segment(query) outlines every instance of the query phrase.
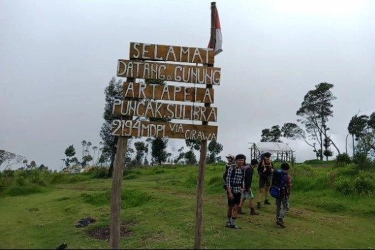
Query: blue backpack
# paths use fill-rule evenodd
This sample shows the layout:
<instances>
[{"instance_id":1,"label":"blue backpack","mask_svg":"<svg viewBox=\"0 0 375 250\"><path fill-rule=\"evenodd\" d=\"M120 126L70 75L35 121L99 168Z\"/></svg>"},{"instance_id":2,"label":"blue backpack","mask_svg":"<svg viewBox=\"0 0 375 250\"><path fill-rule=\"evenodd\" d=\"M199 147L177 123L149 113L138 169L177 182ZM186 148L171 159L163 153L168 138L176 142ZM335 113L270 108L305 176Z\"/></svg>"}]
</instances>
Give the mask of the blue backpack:
<instances>
[{"instance_id":1,"label":"blue backpack","mask_svg":"<svg viewBox=\"0 0 375 250\"><path fill-rule=\"evenodd\" d=\"M273 172L272 180L272 184L269 191L270 195L275 198L280 198L282 195L287 185L287 175L282 169L278 169Z\"/></svg>"}]
</instances>

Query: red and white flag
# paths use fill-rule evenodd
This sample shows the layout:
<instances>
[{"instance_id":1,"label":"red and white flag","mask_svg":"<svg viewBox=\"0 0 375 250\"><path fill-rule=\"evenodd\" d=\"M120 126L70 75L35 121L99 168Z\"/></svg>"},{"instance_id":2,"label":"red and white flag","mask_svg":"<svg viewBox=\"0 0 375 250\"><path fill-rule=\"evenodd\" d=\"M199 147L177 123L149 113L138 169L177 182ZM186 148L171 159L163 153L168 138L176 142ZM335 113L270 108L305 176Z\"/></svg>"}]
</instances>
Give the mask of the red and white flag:
<instances>
[{"instance_id":1,"label":"red and white flag","mask_svg":"<svg viewBox=\"0 0 375 250\"><path fill-rule=\"evenodd\" d=\"M221 27L218 12L216 7L215 5L214 14L215 31L215 35L214 39L210 38L210 41L208 47L214 49L216 55L223 51L222 46L222 38Z\"/></svg>"}]
</instances>

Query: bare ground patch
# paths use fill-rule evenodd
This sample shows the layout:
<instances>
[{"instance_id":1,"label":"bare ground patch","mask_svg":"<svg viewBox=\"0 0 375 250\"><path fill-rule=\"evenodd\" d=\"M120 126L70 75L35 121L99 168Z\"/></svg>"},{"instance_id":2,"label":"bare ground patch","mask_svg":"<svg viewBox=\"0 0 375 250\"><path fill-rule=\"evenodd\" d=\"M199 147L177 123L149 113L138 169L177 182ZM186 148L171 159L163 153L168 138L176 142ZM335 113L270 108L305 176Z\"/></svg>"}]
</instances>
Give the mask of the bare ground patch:
<instances>
[{"instance_id":1,"label":"bare ground patch","mask_svg":"<svg viewBox=\"0 0 375 250\"><path fill-rule=\"evenodd\" d=\"M110 226L101 226L103 227L99 227L92 229L88 230L87 232L90 237L101 240L106 240L108 241L110 237ZM135 225L135 222L131 221L127 221L129 222L122 222L120 229L120 234L121 238L127 237L131 237L133 234L133 232L127 228L131 225Z\"/></svg>"}]
</instances>

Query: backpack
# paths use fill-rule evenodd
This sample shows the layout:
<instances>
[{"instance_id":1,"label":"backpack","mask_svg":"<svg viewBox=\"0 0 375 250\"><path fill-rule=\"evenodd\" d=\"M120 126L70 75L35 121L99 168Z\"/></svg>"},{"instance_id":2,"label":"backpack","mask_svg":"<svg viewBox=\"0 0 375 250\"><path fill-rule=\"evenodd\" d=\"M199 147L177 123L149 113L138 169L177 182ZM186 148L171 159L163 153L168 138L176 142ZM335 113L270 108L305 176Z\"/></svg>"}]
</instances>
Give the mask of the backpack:
<instances>
[{"instance_id":1,"label":"backpack","mask_svg":"<svg viewBox=\"0 0 375 250\"><path fill-rule=\"evenodd\" d=\"M285 189L287 185L287 173L285 173L282 169L278 169L273 172L271 188L269 190L270 195L275 198L280 198L282 195L282 193Z\"/></svg>"},{"instance_id":2,"label":"backpack","mask_svg":"<svg viewBox=\"0 0 375 250\"><path fill-rule=\"evenodd\" d=\"M227 189L226 180L229 168L234 166L236 165L233 165L227 168L226 169L223 175L224 185L223 183L223 187L226 191ZM231 174L231 178L234 178L235 174L236 171L232 171ZM244 172L242 168L242 172L244 175Z\"/></svg>"}]
</instances>

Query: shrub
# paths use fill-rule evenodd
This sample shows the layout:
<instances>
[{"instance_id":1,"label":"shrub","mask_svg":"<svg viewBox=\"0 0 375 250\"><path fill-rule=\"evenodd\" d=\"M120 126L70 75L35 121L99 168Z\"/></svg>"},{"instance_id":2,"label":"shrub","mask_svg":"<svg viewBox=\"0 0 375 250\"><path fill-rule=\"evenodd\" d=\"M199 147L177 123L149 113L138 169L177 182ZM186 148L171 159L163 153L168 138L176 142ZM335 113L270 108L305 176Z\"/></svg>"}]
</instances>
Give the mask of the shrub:
<instances>
[{"instance_id":1,"label":"shrub","mask_svg":"<svg viewBox=\"0 0 375 250\"><path fill-rule=\"evenodd\" d=\"M4 192L6 195L13 196L29 195L30 194L42 192L42 189L38 186L34 184L27 184L29 185L21 186L15 186L8 189Z\"/></svg>"},{"instance_id":2,"label":"shrub","mask_svg":"<svg viewBox=\"0 0 375 250\"><path fill-rule=\"evenodd\" d=\"M16 178L16 185L20 187L24 187L26 184L26 180L24 176L20 176Z\"/></svg>"},{"instance_id":3,"label":"shrub","mask_svg":"<svg viewBox=\"0 0 375 250\"><path fill-rule=\"evenodd\" d=\"M356 165L357 164L360 169L368 169L372 167L374 165L369 158L368 158L366 153L356 153L353 157L353 161Z\"/></svg>"},{"instance_id":4,"label":"shrub","mask_svg":"<svg viewBox=\"0 0 375 250\"><path fill-rule=\"evenodd\" d=\"M356 177L353 183L356 194L361 195L372 196L375 190L375 187L374 182L371 178L362 176L357 176L359 177Z\"/></svg>"},{"instance_id":5,"label":"shrub","mask_svg":"<svg viewBox=\"0 0 375 250\"><path fill-rule=\"evenodd\" d=\"M93 172L93 177L99 179L104 178L102 179L108 178L108 171L109 169L105 167L95 167L91 169L90 172Z\"/></svg>"},{"instance_id":6,"label":"shrub","mask_svg":"<svg viewBox=\"0 0 375 250\"><path fill-rule=\"evenodd\" d=\"M339 178L337 182L336 180L335 187L335 189L339 192L344 195L349 195L354 193L354 187L350 179L346 178Z\"/></svg>"},{"instance_id":7,"label":"shrub","mask_svg":"<svg viewBox=\"0 0 375 250\"><path fill-rule=\"evenodd\" d=\"M351 163L351 160L348 154L344 153L337 155L336 160L336 164L339 166L343 166L347 165Z\"/></svg>"}]
</instances>

